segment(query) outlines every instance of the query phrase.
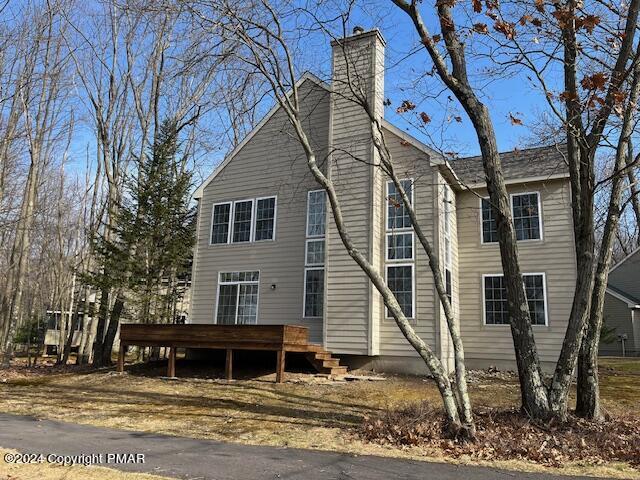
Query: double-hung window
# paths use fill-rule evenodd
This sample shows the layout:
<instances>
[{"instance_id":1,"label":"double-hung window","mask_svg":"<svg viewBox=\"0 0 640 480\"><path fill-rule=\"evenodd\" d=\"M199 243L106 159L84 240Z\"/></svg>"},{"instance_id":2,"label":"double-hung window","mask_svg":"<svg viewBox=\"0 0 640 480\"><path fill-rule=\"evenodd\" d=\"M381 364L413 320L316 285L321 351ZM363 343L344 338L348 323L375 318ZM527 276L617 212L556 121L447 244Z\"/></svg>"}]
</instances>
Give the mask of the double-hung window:
<instances>
[{"instance_id":1,"label":"double-hung window","mask_svg":"<svg viewBox=\"0 0 640 480\"><path fill-rule=\"evenodd\" d=\"M276 197L268 197L266 198L260 198L256 200L256 210L255 233L255 241L274 240L276 209Z\"/></svg>"},{"instance_id":2,"label":"double-hung window","mask_svg":"<svg viewBox=\"0 0 640 480\"><path fill-rule=\"evenodd\" d=\"M542 221L540 205L540 196L539 192L532 192L528 193L511 194L511 208L515 231L517 240L538 240L542 239ZM482 243L494 243L498 241L496 222L495 217L489 199L485 198L481 200L482 219L481 220L481 227Z\"/></svg>"},{"instance_id":3,"label":"double-hung window","mask_svg":"<svg viewBox=\"0 0 640 480\"><path fill-rule=\"evenodd\" d=\"M541 221L539 204L540 200L539 193L535 192L533 193L515 194L511 195L511 201L512 211L516 235L517 240L537 240L541 239Z\"/></svg>"},{"instance_id":4,"label":"double-hung window","mask_svg":"<svg viewBox=\"0 0 640 480\"><path fill-rule=\"evenodd\" d=\"M274 240L275 236L277 205L277 197L272 196L254 199L240 200L233 202L224 202L213 205L211 227L210 244L246 243L256 241Z\"/></svg>"},{"instance_id":5,"label":"double-hung window","mask_svg":"<svg viewBox=\"0 0 640 480\"><path fill-rule=\"evenodd\" d=\"M414 302L415 293L414 276L414 235L411 220L407 209L404 204L400 191L392 181L388 181L386 187L386 217L385 221L386 227L385 240L386 276L387 284L395 296L406 318L414 318L415 309ZM414 202L413 185L412 179L403 179L399 181L412 206ZM391 316L390 312L387 312L387 317Z\"/></svg>"},{"instance_id":6,"label":"double-hung window","mask_svg":"<svg viewBox=\"0 0 640 480\"><path fill-rule=\"evenodd\" d=\"M253 211L253 200L234 201L233 218L232 243L250 242L251 240L252 219Z\"/></svg>"},{"instance_id":7,"label":"double-hung window","mask_svg":"<svg viewBox=\"0 0 640 480\"><path fill-rule=\"evenodd\" d=\"M451 189L446 183L443 187L443 220L444 226L443 230L444 244L445 291L450 305L452 305L453 298L452 277L452 223L453 219L452 210L453 197Z\"/></svg>"},{"instance_id":8,"label":"double-hung window","mask_svg":"<svg viewBox=\"0 0 640 480\"><path fill-rule=\"evenodd\" d=\"M216 323L229 325L240 324L257 324L257 319L258 307L259 275L259 271L250 271L246 272L220 272L219 274L216 316Z\"/></svg>"},{"instance_id":9,"label":"double-hung window","mask_svg":"<svg viewBox=\"0 0 640 480\"><path fill-rule=\"evenodd\" d=\"M229 235L230 231L229 226L231 216L232 202L227 202L225 203L215 204L213 207L211 236L210 243L213 244L229 243Z\"/></svg>"},{"instance_id":10,"label":"double-hung window","mask_svg":"<svg viewBox=\"0 0 640 480\"><path fill-rule=\"evenodd\" d=\"M325 190L308 191L305 251L303 318L322 318L324 302L325 248L326 197Z\"/></svg>"},{"instance_id":11,"label":"double-hung window","mask_svg":"<svg viewBox=\"0 0 640 480\"><path fill-rule=\"evenodd\" d=\"M504 276L495 274L497 275L483 275L484 320L484 323L488 325L498 325L509 324L509 316L507 306L506 289L504 285ZM541 273L527 273L523 275L526 296L531 320L533 325L547 325L547 303L545 279L545 275Z\"/></svg>"}]
</instances>

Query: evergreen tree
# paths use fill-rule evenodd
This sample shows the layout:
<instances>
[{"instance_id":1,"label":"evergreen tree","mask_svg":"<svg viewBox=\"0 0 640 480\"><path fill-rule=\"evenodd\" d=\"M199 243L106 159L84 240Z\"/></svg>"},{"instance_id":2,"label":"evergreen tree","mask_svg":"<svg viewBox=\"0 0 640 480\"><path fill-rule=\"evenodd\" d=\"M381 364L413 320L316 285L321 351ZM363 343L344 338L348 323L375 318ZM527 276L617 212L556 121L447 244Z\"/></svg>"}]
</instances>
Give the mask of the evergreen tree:
<instances>
[{"instance_id":1,"label":"evergreen tree","mask_svg":"<svg viewBox=\"0 0 640 480\"><path fill-rule=\"evenodd\" d=\"M110 312L103 350L103 364L109 361L113 342L126 300L135 320L145 323L160 323L172 321L172 306L184 294L195 240L195 210L190 204L190 192L192 185L192 175L187 169L186 157L180 157L179 128L174 120L166 120L160 127L155 142L149 149L148 154L136 159L135 175L126 178L124 195L115 214L115 226L110 239L99 237L94 240L94 250L101 266L100 271L92 273L88 279L89 283L115 292L115 300Z\"/></svg>"}]
</instances>

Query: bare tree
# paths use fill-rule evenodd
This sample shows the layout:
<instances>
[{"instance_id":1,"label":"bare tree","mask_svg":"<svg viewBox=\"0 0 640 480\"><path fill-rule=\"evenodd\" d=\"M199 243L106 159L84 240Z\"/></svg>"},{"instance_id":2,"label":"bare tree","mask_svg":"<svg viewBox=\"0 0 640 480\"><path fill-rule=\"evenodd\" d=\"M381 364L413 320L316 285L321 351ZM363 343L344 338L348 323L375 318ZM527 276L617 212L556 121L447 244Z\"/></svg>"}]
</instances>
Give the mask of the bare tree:
<instances>
[{"instance_id":1,"label":"bare tree","mask_svg":"<svg viewBox=\"0 0 640 480\"><path fill-rule=\"evenodd\" d=\"M422 16L420 3L416 1L392 0L409 17L420 40L434 65L437 75L458 100L471 120L478 138L489 195L496 221L513 338L521 386L523 408L536 419L565 418L568 408L568 393L589 312L593 287L594 252L595 246L593 213L594 183L593 167L596 150L608 120L620 98L618 93L625 78L627 63L631 55L640 1L631 1L625 17L620 16L622 39L613 59L609 86L589 130L583 124L584 105L579 100L578 60L578 29L591 30L591 18L572 0L554 3L551 19L542 20L531 14L521 18L521 25L543 26L554 25L556 48L564 53L561 61L564 71L564 92L560 97L567 114L561 115L567 137L569 166L572 190L572 201L578 274L574 299L563 344L553 377L548 387L544 382L528 310L507 194L504 182L492 119L488 108L480 99L476 90L469 79L464 38L466 27L457 26L453 12L457 2L443 1L437 3L434 12L441 26L441 35L431 35ZM516 41L516 23L505 19L497 1L486 4L486 14L494 20L494 29L509 41ZM525 2L523 8L545 12L545 1L538 1L535 5ZM469 26L471 32L489 32L485 23ZM521 65L531 58L520 48L517 52ZM477 14L485 8L481 2L473 2L473 8ZM545 76L534 68L542 85L546 87ZM444 41L444 54L438 44L441 37Z\"/></svg>"},{"instance_id":2,"label":"bare tree","mask_svg":"<svg viewBox=\"0 0 640 480\"><path fill-rule=\"evenodd\" d=\"M31 240L31 232L34 220L40 177L46 165L51 161L55 146L60 139L60 123L65 112L64 93L61 88L65 79L66 58L59 23L60 11L63 5L58 2L45 5L29 4L25 10L27 22L24 26L28 38L25 63L22 78L23 82L14 94L18 96L21 104L25 135L29 154L29 165L19 218L9 260L7 279L8 290L2 300L2 321L4 334L3 351L3 363L7 365L13 353L13 339L20 318Z\"/></svg>"}]
</instances>

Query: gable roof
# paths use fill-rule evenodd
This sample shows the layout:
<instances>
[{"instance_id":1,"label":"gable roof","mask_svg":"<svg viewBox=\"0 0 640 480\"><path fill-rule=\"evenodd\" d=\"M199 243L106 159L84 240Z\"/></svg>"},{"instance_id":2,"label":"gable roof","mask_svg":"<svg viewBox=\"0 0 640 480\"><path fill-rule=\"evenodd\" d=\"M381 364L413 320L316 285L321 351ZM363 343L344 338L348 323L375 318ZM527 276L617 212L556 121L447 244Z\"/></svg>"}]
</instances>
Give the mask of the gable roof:
<instances>
[{"instance_id":1,"label":"gable roof","mask_svg":"<svg viewBox=\"0 0 640 480\"><path fill-rule=\"evenodd\" d=\"M197 200L203 197L204 190L207 186L242 149L260 130L281 107L277 102L272 108L263 118L245 137L214 169L211 174L207 177L193 193L193 198ZM310 72L305 72L296 83L296 88L298 88L306 81L310 81L328 91L330 90L329 85ZM291 91L286 94L289 95Z\"/></svg>"},{"instance_id":2,"label":"gable roof","mask_svg":"<svg viewBox=\"0 0 640 480\"><path fill-rule=\"evenodd\" d=\"M566 150L566 143L520 150L514 150L500 153L500 157L504 176L507 183L541 180L546 180L554 178L564 178L569 176L568 167L565 160ZM477 187L485 185L485 179L481 155L453 160L449 163L462 182L468 187Z\"/></svg>"},{"instance_id":3,"label":"gable roof","mask_svg":"<svg viewBox=\"0 0 640 480\"><path fill-rule=\"evenodd\" d=\"M639 246L617 263L613 266L610 268L609 273L613 272L615 270L637 254L640 254L640 246Z\"/></svg>"},{"instance_id":4,"label":"gable roof","mask_svg":"<svg viewBox=\"0 0 640 480\"><path fill-rule=\"evenodd\" d=\"M640 309L640 299L635 298L620 290L610 285L608 285L606 289L607 293L624 302L631 308L636 308Z\"/></svg>"}]
</instances>

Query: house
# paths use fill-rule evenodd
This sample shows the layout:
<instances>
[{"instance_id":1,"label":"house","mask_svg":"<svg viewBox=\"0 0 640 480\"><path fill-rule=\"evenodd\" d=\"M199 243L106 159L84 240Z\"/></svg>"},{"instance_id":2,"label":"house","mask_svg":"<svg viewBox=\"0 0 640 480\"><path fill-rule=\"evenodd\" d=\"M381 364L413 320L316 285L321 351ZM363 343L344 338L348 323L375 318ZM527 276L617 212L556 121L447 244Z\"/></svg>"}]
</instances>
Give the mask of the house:
<instances>
[{"instance_id":1,"label":"house","mask_svg":"<svg viewBox=\"0 0 640 480\"><path fill-rule=\"evenodd\" d=\"M606 292L603 316L606 329L611 329L607 338L601 339L599 349L600 355L611 356L640 356L640 246L637 249L611 268Z\"/></svg>"},{"instance_id":2,"label":"house","mask_svg":"<svg viewBox=\"0 0 640 480\"><path fill-rule=\"evenodd\" d=\"M418 243L403 208L397 206L395 189L375 163L377 155L371 141L369 118L352 101L346 78L348 72L366 93L381 123L398 172L415 205L419 221L439 255L456 316L460 319L469 366L515 368L515 360L507 313L495 224L487 200L481 161L475 157L448 162L434 150L384 119L384 39L377 29L332 42L333 77L331 87L308 72L298 82L305 128L324 170L336 185L348 229L355 244L384 275L418 334L450 365L452 348L425 252ZM192 290L191 321L195 323L244 324L294 324L308 327L311 341L323 345L349 366L412 373L425 373L425 366L386 313L381 297L341 244L325 195L308 170L304 154L283 111L276 106L194 192L199 204ZM569 181L562 147L548 147L503 153L502 160L519 242L519 250L541 361L548 367L558 358L570 311L576 278Z\"/></svg>"}]
</instances>

